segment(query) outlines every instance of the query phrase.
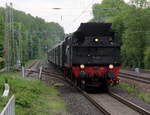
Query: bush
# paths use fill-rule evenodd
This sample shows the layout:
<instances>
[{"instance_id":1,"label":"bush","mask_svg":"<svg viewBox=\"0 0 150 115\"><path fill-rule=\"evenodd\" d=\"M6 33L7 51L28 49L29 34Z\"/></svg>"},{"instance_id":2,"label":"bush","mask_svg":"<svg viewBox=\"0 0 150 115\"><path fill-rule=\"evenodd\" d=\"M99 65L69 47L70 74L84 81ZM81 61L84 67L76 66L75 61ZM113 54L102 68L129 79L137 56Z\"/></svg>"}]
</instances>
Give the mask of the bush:
<instances>
[{"instance_id":1,"label":"bush","mask_svg":"<svg viewBox=\"0 0 150 115\"><path fill-rule=\"evenodd\" d=\"M11 90L10 94L15 94L16 100L16 115L53 115L63 113L65 112L65 108L64 101L61 99L60 99L58 90L54 87L52 86L48 86L40 81L38 80L24 79L20 77L19 77L17 73L13 73L9 74L1 74L0 77L0 92L2 92L4 83L6 80L6 78L8 83L9 83ZM3 106L4 108L4 102L6 105L6 99L4 99L2 98L0 102L0 110Z\"/></svg>"}]
</instances>

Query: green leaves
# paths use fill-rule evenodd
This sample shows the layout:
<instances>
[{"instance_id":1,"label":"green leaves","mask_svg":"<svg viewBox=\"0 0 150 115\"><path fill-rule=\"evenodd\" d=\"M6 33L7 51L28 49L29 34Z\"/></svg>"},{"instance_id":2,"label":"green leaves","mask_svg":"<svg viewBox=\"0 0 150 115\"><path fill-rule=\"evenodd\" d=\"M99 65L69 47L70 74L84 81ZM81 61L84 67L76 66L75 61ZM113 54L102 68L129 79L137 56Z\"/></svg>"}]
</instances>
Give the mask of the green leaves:
<instances>
[{"instance_id":1,"label":"green leaves","mask_svg":"<svg viewBox=\"0 0 150 115\"><path fill-rule=\"evenodd\" d=\"M124 9L125 5L125 4L123 0L103 0L101 4L97 4L93 5L93 9L94 21L99 22L110 22L111 18L118 15L118 13L120 13L123 7Z\"/></svg>"},{"instance_id":2,"label":"green leaves","mask_svg":"<svg viewBox=\"0 0 150 115\"><path fill-rule=\"evenodd\" d=\"M129 3L131 4L124 3L123 0L103 0L101 4L95 4L93 7L93 11L94 19L92 19L92 21L101 22L110 22L112 23L112 27L117 33L118 31L118 36L122 45L121 51L123 66L146 68L148 68L150 65L148 61L149 57L150 51L148 50L150 45L150 38L149 40L150 34L150 9L148 6L147 0L133 0Z\"/></svg>"},{"instance_id":3,"label":"green leaves","mask_svg":"<svg viewBox=\"0 0 150 115\"><path fill-rule=\"evenodd\" d=\"M8 74L3 73L5 74L0 74L0 95L3 90L3 86L5 81L5 79L7 79L10 86L10 97L13 93L15 95L16 99L16 104L15 102L16 110L16 115L48 115L50 114L55 115L60 114L66 111L65 105L64 102L60 96L59 97L60 92L53 86L49 86L42 82L38 80L34 80L21 78L21 76L19 76L19 73L6 73ZM9 97L7 98L0 98L1 99L0 108L0 112L4 106L8 101Z\"/></svg>"},{"instance_id":4,"label":"green leaves","mask_svg":"<svg viewBox=\"0 0 150 115\"><path fill-rule=\"evenodd\" d=\"M42 58L46 56L47 52L48 49L57 43L61 41L64 35L64 31L62 27L59 24L51 22L52 23L44 22L46 21L38 17L34 17L29 14L25 14L24 12L13 9L13 17L14 21L12 22L7 22L7 25L5 25L5 21L6 21L5 17L4 13L5 15L6 8L0 8L0 14L2 14L0 17L0 57L4 57L4 46L7 48L8 43L6 42L4 34L5 30L6 30L7 37L7 41L9 41L9 47L7 52L10 58L9 62L11 66L15 65L18 59L19 60L23 63L28 60L33 59ZM11 31L10 28L10 27L13 27ZM1 62L0 65L1 66L2 66ZM5 53L6 55L6 50Z\"/></svg>"},{"instance_id":5,"label":"green leaves","mask_svg":"<svg viewBox=\"0 0 150 115\"><path fill-rule=\"evenodd\" d=\"M147 46L147 37L145 33L149 30L150 26L149 21L146 19L145 21L145 15L146 15L144 11L145 9L136 8L134 7L130 7L132 8L128 9L126 15L124 15L124 24L125 28L123 36L123 43L122 50L123 48L125 52L126 50L126 55L123 55L124 61L125 59L129 60L130 65L124 63L124 65L132 67L137 67L144 68L144 52ZM149 24L149 28L148 26Z\"/></svg>"},{"instance_id":6,"label":"green leaves","mask_svg":"<svg viewBox=\"0 0 150 115\"><path fill-rule=\"evenodd\" d=\"M146 68L150 69L150 47L149 47L145 50L144 55L144 64Z\"/></svg>"}]
</instances>

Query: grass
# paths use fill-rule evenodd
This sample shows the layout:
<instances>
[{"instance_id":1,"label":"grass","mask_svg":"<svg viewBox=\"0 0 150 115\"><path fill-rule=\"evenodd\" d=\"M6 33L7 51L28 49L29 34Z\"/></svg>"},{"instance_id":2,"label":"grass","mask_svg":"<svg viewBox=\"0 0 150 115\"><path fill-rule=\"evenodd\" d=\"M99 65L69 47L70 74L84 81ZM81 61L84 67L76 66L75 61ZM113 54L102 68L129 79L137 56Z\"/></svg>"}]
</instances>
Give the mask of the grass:
<instances>
[{"instance_id":1,"label":"grass","mask_svg":"<svg viewBox=\"0 0 150 115\"><path fill-rule=\"evenodd\" d=\"M11 90L10 95L15 94L16 100L16 115L51 115L62 114L66 113L66 109L65 104L63 100L59 95L60 95L59 91L53 86L48 86L41 82L37 80L34 80L24 79L20 77L19 77L18 73L11 73L7 74L1 74L0 77L0 91L1 93L3 89L3 85L5 81L9 81L8 82L11 88ZM10 97L6 98L1 98L0 96L0 112Z\"/></svg>"},{"instance_id":2,"label":"grass","mask_svg":"<svg viewBox=\"0 0 150 115\"><path fill-rule=\"evenodd\" d=\"M141 90L136 88L132 85L127 83L121 83L117 86L120 88L124 90L125 91L126 91L131 94L139 98L140 99L141 99L146 102L149 103L150 103L150 93L147 93Z\"/></svg>"}]
</instances>

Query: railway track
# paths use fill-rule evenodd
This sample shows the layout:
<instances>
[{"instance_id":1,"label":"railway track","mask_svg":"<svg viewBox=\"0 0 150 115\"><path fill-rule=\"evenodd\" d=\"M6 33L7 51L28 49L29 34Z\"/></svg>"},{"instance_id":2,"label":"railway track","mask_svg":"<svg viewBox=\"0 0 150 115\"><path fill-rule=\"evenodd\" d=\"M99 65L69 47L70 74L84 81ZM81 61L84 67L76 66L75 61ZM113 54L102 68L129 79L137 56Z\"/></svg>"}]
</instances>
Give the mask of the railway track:
<instances>
[{"instance_id":1,"label":"railway track","mask_svg":"<svg viewBox=\"0 0 150 115\"><path fill-rule=\"evenodd\" d=\"M139 72L142 73L150 74L150 70L146 69L140 69L139 67ZM136 71L132 69L127 69L127 71L134 72Z\"/></svg>"},{"instance_id":2,"label":"railway track","mask_svg":"<svg viewBox=\"0 0 150 115\"><path fill-rule=\"evenodd\" d=\"M150 74L150 70L142 69L140 69L140 72Z\"/></svg>"},{"instance_id":3,"label":"railway track","mask_svg":"<svg viewBox=\"0 0 150 115\"><path fill-rule=\"evenodd\" d=\"M32 72L38 71L36 70L38 66L39 64L40 66L40 61L37 60L35 61L26 69L24 70L27 71L28 71L25 76L29 76ZM34 69L31 69L32 68Z\"/></svg>"},{"instance_id":4,"label":"railway track","mask_svg":"<svg viewBox=\"0 0 150 115\"><path fill-rule=\"evenodd\" d=\"M42 72L42 74L47 75L49 75L51 77L57 78L69 83L71 85L72 85L85 97L95 106L97 107L95 108L97 108L103 113L106 115L111 115L111 113L110 113L106 110L104 109L106 108L104 108L98 104L95 100L84 91L82 90L78 87L77 87L74 85L72 83L69 79L64 79L64 76L63 78L62 74L53 73L49 72ZM34 70L30 70L30 72L39 73L38 71Z\"/></svg>"},{"instance_id":5,"label":"railway track","mask_svg":"<svg viewBox=\"0 0 150 115\"><path fill-rule=\"evenodd\" d=\"M148 84L150 84L150 76L143 76L137 75L126 73L124 73L120 72L119 75L121 77L134 80L137 81Z\"/></svg>"},{"instance_id":6,"label":"railway track","mask_svg":"<svg viewBox=\"0 0 150 115\"><path fill-rule=\"evenodd\" d=\"M126 105L136 111L143 115L150 115L150 111L148 111L145 109L135 104L120 96L119 95L112 92L109 92L109 96L110 95L122 103Z\"/></svg>"},{"instance_id":7,"label":"railway track","mask_svg":"<svg viewBox=\"0 0 150 115\"><path fill-rule=\"evenodd\" d=\"M37 63L39 62L37 60L33 62L28 68L29 69L30 69Z\"/></svg>"},{"instance_id":8,"label":"railway track","mask_svg":"<svg viewBox=\"0 0 150 115\"><path fill-rule=\"evenodd\" d=\"M67 82L72 85L85 97L95 106L104 114L107 115L117 115L115 114L120 115L118 114L123 115L121 114L126 115L124 114L131 115L129 114L134 115L141 115L139 114L146 115L150 115L150 112L133 103L132 103L129 101L125 99L118 95L111 92L110 92L106 94L90 94L82 90L78 87L77 87L74 85L72 83L69 79L65 80L63 76L61 75L63 74L60 74L52 72L42 72L43 75L47 75L51 77L57 78ZM38 71L30 69L29 71L35 73L39 73ZM109 99L111 100L108 100ZM108 105L110 106L107 106ZM110 107L111 106L113 107ZM117 109L118 108L120 109Z\"/></svg>"}]
</instances>

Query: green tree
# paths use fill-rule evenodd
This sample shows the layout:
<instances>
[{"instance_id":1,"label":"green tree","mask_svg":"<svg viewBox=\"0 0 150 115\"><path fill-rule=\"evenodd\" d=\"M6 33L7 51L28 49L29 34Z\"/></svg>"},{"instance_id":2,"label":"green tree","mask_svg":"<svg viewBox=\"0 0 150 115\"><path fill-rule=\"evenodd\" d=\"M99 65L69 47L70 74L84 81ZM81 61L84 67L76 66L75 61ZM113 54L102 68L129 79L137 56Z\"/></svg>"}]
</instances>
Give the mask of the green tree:
<instances>
[{"instance_id":1,"label":"green tree","mask_svg":"<svg viewBox=\"0 0 150 115\"><path fill-rule=\"evenodd\" d=\"M4 65L4 57L3 59L4 54L4 50L3 46L4 42L4 21L3 10L4 9L0 8L0 15L1 13L0 20L0 67L1 69Z\"/></svg>"},{"instance_id":2,"label":"green tree","mask_svg":"<svg viewBox=\"0 0 150 115\"><path fill-rule=\"evenodd\" d=\"M125 1L121 0L103 0L101 4L95 4L93 7L93 12L94 18L90 21L103 22L110 22L112 23L112 27L117 33L118 31L118 35L122 44L121 50L122 60L124 66L135 67L142 67L140 68L148 67L147 64L149 65L148 58L149 60L149 53L150 39L149 41L150 33L150 20L149 16L150 12L148 0L132 0L129 5L123 2Z\"/></svg>"},{"instance_id":3,"label":"green tree","mask_svg":"<svg viewBox=\"0 0 150 115\"><path fill-rule=\"evenodd\" d=\"M57 43L61 41L64 35L64 31L62 27L58 24L53 22L44 22L46 21L41 18L37 17L34 17L29 14L25 14L24 12L13 9L13 22L10 22L8 21L7 25L4 25L5 15L4 16L6 9L4 8L0 8L0 14L2 14L0 17L0 61L4 59L1 58L4 57L4 52L3 54L4 48L4 30L7 30L7 37L10 43L9 46L9 52L11 64L11 66L15 65L17 60L21 60L22 64L23 63L28 60L37 58L41 58L47 54L47 50ZM10 30L10 24L14 31ZM0 65L1 67L1 62Z\"/></svg>"},{"instance_id":4,"label":"green tree","mask_svg":"<svg viewBox=\"0 0 150 115\"><path fill-rule=\"evenodd\" d=\"M93 13L94 17L93 21L100 22L110 22L111 18L118 15L118 12L120 15L120 12L124 9L126 4L125 4L123 0L103 0L101 4L97 4L93 5Z\"/></svg>"},{"instance_id":5,"label":"green tree","mask_svg":"<svg viewBox=\"0 0 150 115\"><path fill-rule=\"evenodd\" d=\"M145 68L150 69L150 47L149 47L145 50L144 55L144 60Z\"/></svg>"}]
</instances>

